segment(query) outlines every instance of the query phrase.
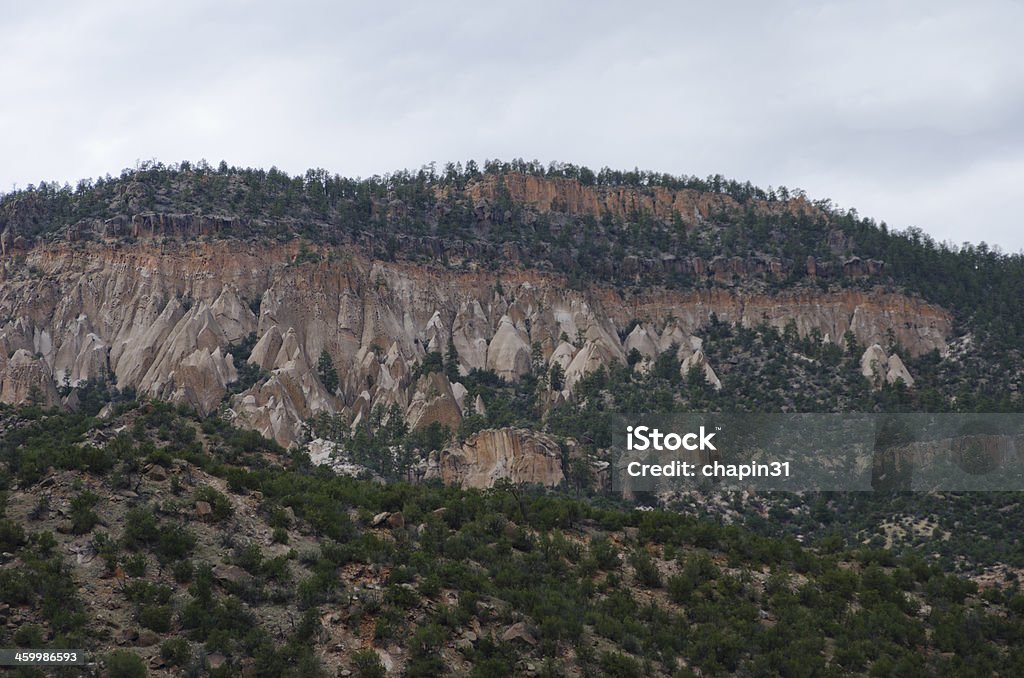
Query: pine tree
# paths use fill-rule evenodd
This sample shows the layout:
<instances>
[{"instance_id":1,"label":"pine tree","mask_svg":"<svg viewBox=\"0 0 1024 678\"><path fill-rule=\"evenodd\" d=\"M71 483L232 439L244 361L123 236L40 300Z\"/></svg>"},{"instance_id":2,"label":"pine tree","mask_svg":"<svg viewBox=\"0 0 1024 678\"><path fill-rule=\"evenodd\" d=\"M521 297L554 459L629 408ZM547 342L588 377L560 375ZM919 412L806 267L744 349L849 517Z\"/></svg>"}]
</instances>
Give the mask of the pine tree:
<instances>
[{"instance_id":1,"label":"pine tree","mask_svg":"<svg viewBox=\"0 0 1024 678\"><path fill-rule=\"evenodd\" d=\"M444 364L445 373L449 381L453 383L460 379L459 364L459 358L457 350L452 339L453 338L449 338Z\"/></svg>"},{"instance_id":2,"label":"pine tree","mask_svg":"<svg viewBox=\"0 0 1024 678\"><path fill-rule=\"evenodd\" d=\"M329 353L324 349L320 354L317 365L317 371L321 382L328 391L333 394L339 386L339 380L337 372Z\"/></svg>"}]
</instances>

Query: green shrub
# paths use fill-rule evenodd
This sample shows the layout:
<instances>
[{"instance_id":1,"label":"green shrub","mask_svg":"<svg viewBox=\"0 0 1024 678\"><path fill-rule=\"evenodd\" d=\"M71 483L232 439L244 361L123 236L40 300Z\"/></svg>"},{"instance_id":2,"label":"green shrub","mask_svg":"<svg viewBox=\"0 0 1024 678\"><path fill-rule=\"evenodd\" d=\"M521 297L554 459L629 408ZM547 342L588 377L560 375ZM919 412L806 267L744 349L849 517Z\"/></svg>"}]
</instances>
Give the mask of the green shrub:
<instances>
[{"instance_id":1,"label":"green shrub","mask_svg":"<svg viewBox=\"0 0 1024 678\"><path fill-rule=\"evenodd\" d=\"M165 563L179 560L189 555L195 547L196 539L192 532L182 525L166 525L159 528L156 545L154 550L158 558Z\"/></svg>"},{"instance_id":2,"label":"green shrub","mask_svg":"<svg viewBox=\"0 0 1024 678\"><path fill-rule=\"evenodd\" d=\"M141 608L138 615L138 621L143 627L148 628L159 633L167 633L171 629L172 608L168 605L149 605Z\"/></svg>"},{"instance_id":3,"label":"green shrub","mask_svg":"<svg viewBox=\"0 0 1024 678\"><path fill-rule=\"evenodd\" d=\"M125 558L123 564L123 571L129 576L139 578L145 576L147 565L147 560L145 555L141 553L137 553Z\"/></svg>"},{"instance_id":4,"label":"green shrub","mask_svg":"<svg viewBox=\"0 0 1024 678\"><path fill-rule=\"evenodd\" d=\"M183 666L191 659L192 655L189 642L183 638L173 638L167 640L162 643L160 651L160 655L166 662L172 666Z\"/></svg>"},{"instance_id":5,"label":"green shrub","mask_svg":"<svg viewBox=\"0 0 1024 678\"><path fill-rule=\"evenodd\" d=\"M173 577L176 582L180 584L187 583L191 581L194 574L194 568L190 560L181 560L174 564L172 571Z\"/></svg>"},{"instance_id":6,"label":"green shrub","mask_svg":"<svg viewBox=\"0 0 1024 678\"><path fill-rule=\"evenodd\" d=\"M352 656L352 668L357 678L383 678L387 675L385 669L377 653L371 649L367 648L355 651Z\"/></svg>"},{"instance_id":7,"label":"green shrub","mask_svg":"<svg viewBox=\"0 0 1024 678\"><path fill-rule=\"evenodd\" d=\"M635 570L637 579L640 584L648 588L660 588L662 584L661 574L657 566L647 552L641 549L635 552L632 556L630 560Z\"/></svg>"},{"instance_id":8,"label":"green shrub","mask_svg":"<svg viewBox=\"0 0 1024 678\"><path fill-rule=\"evenodd\" d=\"M43 631L40 626L33 624L23 624L17 628L13 636L14 641L19 647L34 648L40 648L43 644Z\"/></svg>"},{"instance_id":9,"label":"green shrub","mask_svg":"<svg viewBox=\"0 0 1024 678\"><path fill-rule=\"evenodd\" d=\"M615 652L606 651L601 653L599 664L603 675L619 678L642 678L645 674L637 661L625 655Z\"/></svg>"},{"instance_id":10,"label":"green shrub","mask_svg":"<svg viewBox=\"0 0 1024 678\"><path fill-rule=\"evenodd\" d=\"M445 664L439 653L439 648L443 646L446 637L443 628L435 624L429 624L419 628L409 639L409 649L410 655L405 674L410 677L431 677L443 674L445 670Z\"/></svg>"},{"instance_id":11,"label":"green shrub","mask_svg":"<svg viewBox=\"0 0 1024 678\"><path fill-rule=\"evenodd\" d=\"M667 584L667 591L670 600L677 604L685 604L690 602L695 586L695 581L686 575L680 574L669 577Z\"/></svg>"},{"instance_id":12,"label":"green shrub","mask_svg":"<svg viewBox=\"0 0 1024 678\"><path fill-rule=\"evenodd\" d=\"M100 498L96 493L86 490L71 500L70 505L71 510L70 515L72 523L71 528L72 533L80 535L90 532L99 521L99 517L93 509L98 503Z\"/></svg>"},{"instance_id":13,"label":"green shrub","mask_svg":"<svg viewBox=\"0 0 1024 678\"><path fill-rule=\"evenodd\" d=\"M591 543L589 551L591 557L594 561L599 569L606 571L616 570L620 564L618 551L612 542L605 537L600 537L594 539Z\"/></svg>"},{"instance_id":14,"label":"green shrub","mask_svg":"<svg viewBox=\"0 0 1024 678\"><path fill-rule=\"evenodd\" d=\"M21 526L9 519L5 518L0 521L0 551L13 553L18 551L25 543L25 534Z\"/></svg>"},{"instance_id":15,"label":"green shrub","mask_svg":"<svg viewBox=\"0 0 1024 678\"><path fill-rule=\"evenodd\" d=\"M263 556L261 547L255 543L251 543L246 546L236 550L234 558L235 563L250 573L255 575L259 574L261 566L263 562Z\"/></svg>"},{"instance_id":16,"label":"green shrub","mask_svg":"<svg viewBox=\"0 0 1024 678\"><path fill-rule=\"evenodd\" d=\"M211 486L206 485L198 489L194 494L193 501L205 501L212 507L212 513L211 517L213 521L218 522L224 521L233 514L233 507L229 498Z\"/></svg>"},{"instance_id":17,"label":"green shrub","mask_svg":"<svg viewBox=\"0 0 1024 678\"><path fill-rule=\"evenodd\" d=\"M126 597L133 602L141 604L148 604L155 603L164 604L168 602L173 594L173 590L167 585L155 583L143 580L129 582L124 588L124 592Z\"/></svg>"},{"instance_id":18,"label":"green shrub","mask_svg":"<svg viewBox=\"0 0 1024 678\"><path fill-rule=\"evenodd\" d=\"M106 678L146 678L148 672L145 664L139 656L127 650L117 650L105 656L103 662L105 669L102 675Z\"/></svg>"},{"instance_id":19,"label":"green shrub","mask_svg":"<svg viewBox=\"0 0 1024 678\"><path fill-rule=\"evenodd\" d=\"M154 543L158 538L158 522L156 516L151 508L147 506L131 508L127 513L124 522L124 529L122 537L122 541L127 548L144 548Z\"/></svg>"}]
</instances>

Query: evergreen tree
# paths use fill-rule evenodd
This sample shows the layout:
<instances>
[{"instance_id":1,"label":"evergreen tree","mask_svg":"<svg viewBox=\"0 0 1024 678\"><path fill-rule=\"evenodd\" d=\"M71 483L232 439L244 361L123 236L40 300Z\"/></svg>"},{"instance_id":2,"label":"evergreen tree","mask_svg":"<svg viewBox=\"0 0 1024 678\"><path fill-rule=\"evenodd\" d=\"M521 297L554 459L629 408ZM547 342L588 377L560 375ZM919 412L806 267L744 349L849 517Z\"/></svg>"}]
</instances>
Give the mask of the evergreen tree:
<instances>
[{"instance_id":1,"label":"evergreen tree","mask_svg":"<svg viewBox=\"0 0 1024 678\"><path fill-rule=\"evenodd\" d=\"M320 354L317 365L317 372L322 384L332 394L336 392L339 384L339 380L337 372L330 355L325 348Z\"/></svg>"}]
</instances>

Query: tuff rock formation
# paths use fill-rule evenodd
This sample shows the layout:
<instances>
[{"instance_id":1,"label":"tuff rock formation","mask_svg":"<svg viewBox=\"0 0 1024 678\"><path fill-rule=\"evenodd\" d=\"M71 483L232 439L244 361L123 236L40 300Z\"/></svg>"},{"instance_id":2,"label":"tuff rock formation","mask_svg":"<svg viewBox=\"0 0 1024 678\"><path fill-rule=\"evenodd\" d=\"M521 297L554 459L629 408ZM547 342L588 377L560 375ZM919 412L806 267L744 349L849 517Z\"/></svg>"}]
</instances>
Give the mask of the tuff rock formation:
<instances>
[{"instance_id":1,"label":"tuff rock formation","mask_svg":"<svg viewBox=\"0 0 1024 678\"><path fill-rule=\"evenodd\" d=\"M17 266L5 260L7 276L0 286L0 400L17 403L35 396L56 403L56 388L103 376L140 394L189 404L205 414L224 406L228 417L290 446L303 436L304 421L320 412L344 413L357 422L375 407L397 406L413 427L436 421L454 430L471 403L480 412L483 401L468 402L462 385L437 372L415 379L416 369L428 351L458 351L458 373L487 368L515 380L538 358L543 369L559 363L565 374L563 390L544 399L549 405L570 398L581 377L603 365L622 360L635 348L646 363L674 347L680 360L701 366L709 383L720 389L721 382L701 351L700 333L713 313L723 322L753 325L766 322L780 329L791 319L799 332L841 338L849 329L863 346L882 345L891 334L912 355L945 348L952 321L948 312L915 298L887 292L792 290L766 295L721 288L684 291L646 290L628 298L609 286L570 291L558 275L517 268L495 273L447 270L408 263L370 260L355 251L325 252L318 260L298 261L299 244L257 245L223 240L192 243L54 242L28 248ZM873 355L886 379L913 382L897 356ZM339 374L337 390L328 393L315 368L325 350ZM259 374L252 386L234 395L242 367ZM247 341L254 334L252 351L239 362L229 350Z\"/></svg>"},{"instance_id":2,"label":"tuff rock formation","mask_svg":"<svg viewBox=\"0 0 1024 678\"><path fill-rule=\"evenodd\" d=\"M704 380L710 385L717 390L722 389L722 384L719 378L707 360L703 351L698 349L683 361L680 366L680 372L685 379L688 376L691 369L698 369L703 372Z\"/></svg>"},{"instance_id":3,"label":"tuff rock formation","mask_svg":"<svg viewBox=\"0 0 1024 678\"><path fill-rule=\"evenodd\" d=\"M881 388L884 382L891 385L901 380L907 387L912 387L916 383L897 353L887 355L881 345L876 343L867 348L861 358L860 362L862 375L870 381L875 388Z\"/></svg>"},{"instance_id":4,"label":"tuff rock formation","mask_svg":"<svg viewBox=\"0 0 1024 678\"><path fill-rule=\"evenodd\" d=\"M561 451L555 439L548 435L523 429L489 429L477 432L460 445L454 445L444 450L429 464L426 478L438 477L446 484L469 488L489 488L503 478L515 483L533 483L549 486L556 486L564 480L561 462Z\"/></svg>"}]
</instances>

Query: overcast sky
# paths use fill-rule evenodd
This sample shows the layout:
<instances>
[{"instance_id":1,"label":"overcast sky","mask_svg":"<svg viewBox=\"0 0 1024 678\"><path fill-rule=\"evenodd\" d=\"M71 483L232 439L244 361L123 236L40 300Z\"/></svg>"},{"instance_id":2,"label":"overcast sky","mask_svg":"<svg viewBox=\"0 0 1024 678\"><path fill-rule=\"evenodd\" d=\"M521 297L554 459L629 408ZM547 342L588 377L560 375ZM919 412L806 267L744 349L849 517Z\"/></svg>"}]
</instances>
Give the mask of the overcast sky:
<instances>
[{"instance_id":1,"label":"overcast sky","mask_svg":"<svg viewBox=\"0 0 1024 678\"><path fill-rule=\"evenodd\" d=\"M391 3L197 1L153 2L0 2L0 192L43 180L69 181L117 172L142 160L206 160L300 172L316 166L348 176L365 176L436 161L517 157L701 175L717 173L762 185L797 187L898 227L917 225L941 241L986 241L1013 252L1024 248L1020 198L1024 197L1024 63L1017 43L1024 33L1024 5L1019 0L982 2L627 2Z\"/></svg>"}]
</instances>

